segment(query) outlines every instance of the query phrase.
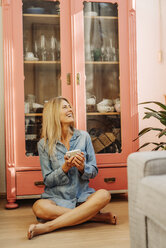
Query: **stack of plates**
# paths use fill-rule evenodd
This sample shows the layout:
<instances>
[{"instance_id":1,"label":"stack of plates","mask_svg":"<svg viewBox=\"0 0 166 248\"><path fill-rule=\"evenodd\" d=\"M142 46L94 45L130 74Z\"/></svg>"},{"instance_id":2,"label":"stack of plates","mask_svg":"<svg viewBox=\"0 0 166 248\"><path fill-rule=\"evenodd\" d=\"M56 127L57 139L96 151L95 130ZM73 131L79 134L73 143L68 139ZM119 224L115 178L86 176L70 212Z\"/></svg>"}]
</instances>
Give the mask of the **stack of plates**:
<instances>
[{"instance_id":1,"label":"stack of plates","mask_svg":"<svg viewBox=\"0 0 166 248\"><path fill-rule=\"evenodd\" d=\"M35 14L43 14L45 12L44 8L38 7L29 7L31 8L27 8L26 12L28 13Z\"/></svg>"}]
</instances>

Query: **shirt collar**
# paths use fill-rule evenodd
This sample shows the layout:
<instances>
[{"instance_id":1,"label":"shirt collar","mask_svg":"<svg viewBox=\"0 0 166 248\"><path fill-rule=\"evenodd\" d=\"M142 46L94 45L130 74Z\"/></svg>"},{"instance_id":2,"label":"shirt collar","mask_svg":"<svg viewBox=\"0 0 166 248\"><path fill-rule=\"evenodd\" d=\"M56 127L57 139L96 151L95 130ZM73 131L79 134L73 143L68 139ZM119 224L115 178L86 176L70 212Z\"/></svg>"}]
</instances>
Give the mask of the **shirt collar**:
<instances>
[{"instance_id":1,"label":"shirt collar","mask_svg":"<svg viewBox=\"0 0 166 248\"><path fill-rule=\"evenodd\" d=\"M76 139L77 139L77 136L78 138L81 134L80 131L74 128L74 131L73 136L72 136L70 141L72 141Z\"/></svg>"},{"instance_id":2,"label":"shirt collar","mask_svg":"<svg viewBox=\"0 0 166 248\"><path fill-rule=\"evenodd\" d=\"M79 137L81 134L81 132L77 129L74 128L74 131L72 136L70 140L71 141L76 140L78 136ZM62 144L60 141L57 141L57 143Z\"/></svg>"}]
</instances>

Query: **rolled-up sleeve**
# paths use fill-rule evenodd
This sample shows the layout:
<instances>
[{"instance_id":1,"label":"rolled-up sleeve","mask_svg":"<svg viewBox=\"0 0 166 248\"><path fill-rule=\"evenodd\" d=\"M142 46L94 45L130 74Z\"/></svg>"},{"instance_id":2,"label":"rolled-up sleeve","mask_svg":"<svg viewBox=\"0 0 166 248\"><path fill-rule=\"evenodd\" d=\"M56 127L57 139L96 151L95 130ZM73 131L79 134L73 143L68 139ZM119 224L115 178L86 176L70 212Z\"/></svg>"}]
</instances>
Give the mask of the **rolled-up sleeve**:
<instances>
[{"instance_id":1,"label":"rolled-up sleeve","mask_svg":"<svg viewBox=\"0 0 166 248\"><path fill-rule=\"evenodd\" d=\"M44 145L43 144L39 142L38 145L38 150L40 159L40 163L42 171L44 182L44 183L47 187L51 187L64 185L69 183L69 179L67 175L62 169L62 167L60 167L54 170L53 169L51 165L51 161L50 161L48 153L44 147Z\"/></svg>"},{"instance_id":2,"label":"rolled-up sleeve","mask_svg":"<svg viewBox=\"0 0 166 248\"><path fill-rule=\"evenodd\" d=\"M92 144L91 139L88 133L87 132L86 143L86 161L84 167L84 172L81 177L84 180L88 180L95 177L98 173L98 169L96 163L96 159L94 149Z\"/></svg>"}]
</instances>

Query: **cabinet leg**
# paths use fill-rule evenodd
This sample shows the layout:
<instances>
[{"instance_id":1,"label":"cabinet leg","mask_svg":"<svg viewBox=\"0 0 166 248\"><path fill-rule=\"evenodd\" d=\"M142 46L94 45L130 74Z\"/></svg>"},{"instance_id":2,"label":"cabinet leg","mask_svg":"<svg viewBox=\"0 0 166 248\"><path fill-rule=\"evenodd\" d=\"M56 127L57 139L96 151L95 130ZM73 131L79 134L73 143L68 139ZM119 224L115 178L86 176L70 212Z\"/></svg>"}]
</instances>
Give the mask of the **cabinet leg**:
<instances>
[{"instance_id":1,"label":"cabinet leg","mask_svg":"<svg viewBox=\"0 0 166 248\"><path fill-rule=\"evenodd\" d=\"M8 200L8 203L4 206L8 209L13 209L18 208L18 204L16 202L15 204L15 199L11 200Z\"/></svg>"}]
</instances>

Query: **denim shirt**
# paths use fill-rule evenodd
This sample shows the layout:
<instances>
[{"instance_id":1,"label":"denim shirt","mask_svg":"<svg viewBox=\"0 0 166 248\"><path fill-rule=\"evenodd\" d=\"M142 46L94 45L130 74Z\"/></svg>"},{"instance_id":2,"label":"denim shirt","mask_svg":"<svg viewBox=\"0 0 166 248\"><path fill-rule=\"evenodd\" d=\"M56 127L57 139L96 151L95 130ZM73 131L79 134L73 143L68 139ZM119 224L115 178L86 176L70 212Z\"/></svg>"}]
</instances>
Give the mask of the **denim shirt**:
<instances>
[{"instance_id":1,"label":"denim shirt","mask_svg":"<svg viewBox=\"0 0 166 248\"><path fill-rule=\"evenodd\" d=\"M53 150L53 154L51 155L48 154L48 145L44 143L44 139L41 139L38 144L38 149L40 158L40 162L44 181L45 187L44 193L40 197L53 200L57 205L69 208L74 208L78 202L79 203L86 201L87 197L91 194L95 192L95 190L89 187L88 183L90 178L93 178L97 175L98 171L96 164L95 154L89 134L85 131L75 129L72 137L70 141L70 150L80 149L84 154L85 159L84 166L84 171L82 175L76 167L72 167L66 174L62 169L62 165L65 163L64 156L67 151L66 147L62 143L58 141L56 145Z\"/></svg>"}]
</instances>

